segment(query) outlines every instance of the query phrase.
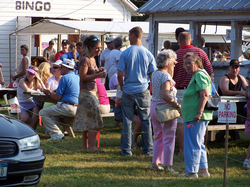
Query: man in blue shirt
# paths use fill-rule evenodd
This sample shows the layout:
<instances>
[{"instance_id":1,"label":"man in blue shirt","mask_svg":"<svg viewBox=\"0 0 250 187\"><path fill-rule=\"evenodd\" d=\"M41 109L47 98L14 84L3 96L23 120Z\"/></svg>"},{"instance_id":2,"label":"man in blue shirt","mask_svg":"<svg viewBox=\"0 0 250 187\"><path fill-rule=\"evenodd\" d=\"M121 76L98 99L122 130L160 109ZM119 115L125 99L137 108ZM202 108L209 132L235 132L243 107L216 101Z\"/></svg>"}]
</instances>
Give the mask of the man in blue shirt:
<instances>
[{"instance_id":1,"label":"man in blue shirt","mask_svg":"<svg viewBox=\"0 0 250 187\"><path fill-rule=\"evenodd\" d=\"M42 121L44 125L49 133L51 137L51 138L47 140L53 140L64 139L64 135L58 127L55 122L52 118L57 116L74 117L76 113L78 102L78 97L80 89L79 84L79 76L75 75L74 72L74 65L75 65L74 61L72 61L68 59L64 59L61 65L61 74L63 75L59 82L58 89L57 87L56 93L49 92L51 91L49 90L45 90L44 93L54 99L58 101L58 103L49 107L42 109L39 113L42 119Z\"/></svg>"},{"instance_id":2,"label":"man in blue shirt","mask_svg":"<svg viewBox=\"0 0 250 187\"><path fill-rule=\"evenodd\" d=\"M150 115L150 108L151 100L150 93L148 89L148 83L150 78L153 71L157 69L155 60L153 56L146 48L142 46L141 40L142 36L142 29L139 27L133 27L129 32L130 47L123 52L120 58L117 69L118 69L118 79L120 87L123 92L121 104L123 115L123 127L121 139L121 143L122 155L132 155L132 124L134 117L135 106L136 107L141 121L142 139L142 145L144 154L151 155L153 148L152 133ZM124 83L123 80L123 72L125 72Z\"/></svg>"}]
</instances>

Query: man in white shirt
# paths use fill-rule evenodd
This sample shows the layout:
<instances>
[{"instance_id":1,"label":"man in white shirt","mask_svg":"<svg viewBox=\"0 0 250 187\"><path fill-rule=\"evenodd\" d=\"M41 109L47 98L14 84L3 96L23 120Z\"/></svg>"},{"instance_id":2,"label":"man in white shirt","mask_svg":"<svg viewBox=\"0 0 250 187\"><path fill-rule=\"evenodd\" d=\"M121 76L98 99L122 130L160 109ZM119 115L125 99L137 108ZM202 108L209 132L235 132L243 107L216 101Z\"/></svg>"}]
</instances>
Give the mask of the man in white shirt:
<instances>
[{"instance_id":1,"label":"man in white shirt","mask_svg":"<svg viewBox=\"0 0 250 187\"><path fill-rule=\"evenodd\" d=\"M113 40L114 48L110 53L107 59L109 60L105 63L109 63L108 64L109 69L106 69L108 76L109 80L110 80L112 76L116 73L117 73L117 67L120 57L122 53L122 51L120 50L122 47L122 39L121 37L117 37Z\"/></svg>"},{"instance_id":2,"label":"man in white shirt","mask_svg":"<svg viewBox=\"0 0 250 187\"><path fill-rule=\"evenodd\" d=\"M114 48L114 46L113 42L114 38L112 37L108 37L105 42L107 46L107 47L106 49L102 51L101 56L101 67L105 67L107 71L106 65L107 66L109 64L105 63L107 62L109 54Z\"/></svg>"},{"instance_id":3,"label":"man in white shirt","mask_svg":"<svg viewBox=\"0 0 250 187\"><path fill-rule=\"evenodd\" d=\"M107 73L107 71L108 71L110 67L110 62L109 64L108 59L110 52L114 49L114 45L113 42L114 38L112 37L108 37L105 42L107 46L108 47L104 50L102 52L100 56L101 60L101 67L105 67ZM109 80L107 75L106 78L105 83L105 87L108 91L109 87Z\"/></svg>"}]
</instances>

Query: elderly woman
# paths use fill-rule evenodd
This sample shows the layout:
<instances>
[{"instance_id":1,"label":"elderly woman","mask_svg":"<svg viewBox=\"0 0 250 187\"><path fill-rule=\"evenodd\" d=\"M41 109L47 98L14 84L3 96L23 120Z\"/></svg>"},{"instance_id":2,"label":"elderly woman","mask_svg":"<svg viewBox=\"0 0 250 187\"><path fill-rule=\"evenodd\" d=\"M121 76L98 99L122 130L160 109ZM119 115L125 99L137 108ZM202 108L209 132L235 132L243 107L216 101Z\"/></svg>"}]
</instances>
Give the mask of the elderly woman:
<instances>
[{"instance_id":1,"label":"elderly woman","mask_svg":"<svg viewBox=\"0 0 250 187\"><path fill-rule=\"evenodd\" d=\"M99 129L103 127L103 123L99 106L99 102L97 97L97 93L96 78L105 78L106 74L103 68L98 69L96 65L95 56L100 55L102 47L100 39L93 35L90 35L85 39L84 44L87 48L86 55L81 58L79 65L80 88L79 101L78 107L73 126L74 130L83 130L82 136L83 140L83 149L89 152L102 152L101 150L95 147L95 143L96 135Z\"/></svg>"},{"instance_id":2,"label":"elderly woman","mask_svg":"<svg viewBox=\"0 0 250 187\"><path fill-rule=\"evenodd\" d=\"M18 97L21 110L20 117L21 115L21 121L25 122L23 123L27 123L30 121L30 126L35 130L38 122L38 113L40 109L39 108L35 103L32 98L29 94L25 94L22 92L28 92L32 93L36 92L37 89L40 89L42 92L45 88L46 89L38 73L38 68L35 66L31 66L27 71L25 78L21 79L19 82L17 90ZM32 116L31 116L29 111L33 112L32 113ZM31 118L31 120L30 120L30 116Z\"/></svg>"},{"instance_id":3,"label":"elderly woman","mask_svg":"<svg viewBox=\"0 0 250 187\"><path fill-rule=\"evenodd\" d=\"M31 64L30 58L27 55L29 50L29 46L25 44L20 46L20 52L23 56L23 57L18 67L18 70L16 75L12 76L12 79L18 83L20 79L24 77L26 74L26 69L28 69Z\"/></svg>"},{"instance_id":4,"label":"elderly woman","mask_svg":"<svg viewBox=\"0 0 250 187\"><path fill-rule=\"evenodd\" d=\"M184 67L188 73L192 75L192 78L183 96L182 106L181 110L184 123L184 151L185 165L185 169L187 173L179 175L182 177L209 177L210 175L208 171L207 154L204 143L204 137L206 130L206 128L210 120L212 120L212 110L205 110L205 105L211 92L211 85L210 78L206 71L203 68L202 62L199 56L189 52L184 56ZM199 168L200 172L198 173Z\"/></svg>"},{"instance_id":5,"label":"elderly woman","mask_svg":"<svg viewBox=\"0 0 250 187\"><path fill-rule=\"evenodd\" d=\"M174 51L170 50L164 50L158 54L156 62L158 70L154 71L152 75L152 99L150 111L152 123L153 128L155 137L154 142L153 148L153 152L152 167L149 169L156 170L167 170L173 173L179 173L170 167L173 165L173 159L175 144L175 135L177 124L177 119L176 119L162 123L159 122L155 111L156 103L166 103L174 107L180 111L181 106L177 102L176 97L177 89L174 87L175 83L173 79L172 79L176 62L177 57ZM164 168L158 165L159 164L164 164Z\"/></svg>"}]
</instances>

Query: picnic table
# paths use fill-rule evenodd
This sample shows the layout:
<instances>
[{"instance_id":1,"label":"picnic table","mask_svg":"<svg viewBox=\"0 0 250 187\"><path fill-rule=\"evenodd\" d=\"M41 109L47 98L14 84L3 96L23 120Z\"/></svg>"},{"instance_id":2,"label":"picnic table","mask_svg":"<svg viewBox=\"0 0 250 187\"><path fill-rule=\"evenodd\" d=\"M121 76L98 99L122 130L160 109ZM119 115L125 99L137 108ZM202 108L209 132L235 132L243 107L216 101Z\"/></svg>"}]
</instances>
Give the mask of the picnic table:
<instances>
[{"instance_id":1,"label":"picnic table","mask_svg":"<svg viewBox=\"0 0 250 187\"><path fill-rule=\"evenodd\" d=\"M5 94L9 94L15 96L17 95L17 88L0 88L0 95L1 97L5 95Z\"/></svg>"},{"instance_id":2,"label":"picnic table","mask_svg":"<svg viewBox=\"0 0 250 187\"><path fill-rule=\"evenodd\" d=\"M56 103L59 101L55 100L49 96L44 94L45 93L40 92L36 92L32 93L28 92L24 92L24 94L29 94L37 100L35 101L42 102L49 102ZM109 98L112 97L116 97L116 90L107 90L107 95Z\"/></svg>"},{"instance_id":3,"label":"picnic table","mask_svg":"<svg viewBox=\"0 0 250 187\"><path fill-rule=\"evenodd\" d=\"M214 120L213 120L209 123L208 128L209 133L208 136L208 140L213 141L215 140L215 136L217 131L224 130L226 130L226 124L218 123L217 122L217 111L214 111ZM236 96L220 96L221 100L221 102L235 102L237 106L237 112L241 111L246 103L247 101L247 100L244 96L240 96L238 95ZM229 130L232 130L245 129L245 126L243 122L238 122L234 123L230 123L229 126Z\"/></svg>"},{"instance_id":4,"label":"picnic table","mask_svg":"<svg viewBox=\"0 0 250 187\"><path fill-rule=\"evenodd\" d=\"M24 92L24 94L29 94L36 99L36 101L40 102L41 106L43 106L43 103L46 102L51 102L56 104L59 101L55 100L49 96L44 94L45 93L40 92L36 92L32 93L28 92ZM75 135L72 128L73 123L74 119L73 117L60 117L59 115L59 119L62 124L68 124L63 126L67 127L66 128L66 132L67 131L70 137L75 137ZM116 95L116 90L107 90L107 95L110 99L110 97L115 97ZM110 117L114 116L114 113L110 113L106 114L103 114L102 117Z\"/></svg>"}]
</instances>

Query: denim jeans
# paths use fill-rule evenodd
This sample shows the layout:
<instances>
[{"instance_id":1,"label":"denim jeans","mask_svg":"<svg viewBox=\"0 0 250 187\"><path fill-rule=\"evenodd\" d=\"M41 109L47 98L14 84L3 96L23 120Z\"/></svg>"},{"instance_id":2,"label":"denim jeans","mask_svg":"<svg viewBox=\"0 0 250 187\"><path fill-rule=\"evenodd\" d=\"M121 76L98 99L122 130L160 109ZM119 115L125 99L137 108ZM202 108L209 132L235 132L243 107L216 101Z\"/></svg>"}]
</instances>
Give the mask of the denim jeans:
<instances>
[{"instance_id":1,"label":"denim jeans","mask_svg":"<svg viewBox=\"0 0 250 187\"><path fill-rule=\"evenodd\" d=\"M122 154L127 155L132 155L132 123L134 118L135 108L136 107L137 107L138 115L141 121L142 141L143 152L147 155L151 155L153 151L153 143L152 132L150 115L150 111L151 99L150 94L148 90L144 91L144 92L136 94L129 94L123 93L122 97L121 104L123 115L123 126L121 138L121 144Z\"/></svg>"},{"instance_id":2,"label":"denim jeans","mask_svg":"<svg viewBox=\"0 0 250 187\"><path fill-rule=\"evenodd\" d=\"M207 154L204 143L204 137L206 130L207 124L208 126L209 121L203 120L201 120L198 122L193 121L189 122L185 122L184 125L184 154L185 168L186 172L191 173L197 173L199 169L207 169L208 167L207 158Z\"/></svg>"}]
</instances>

